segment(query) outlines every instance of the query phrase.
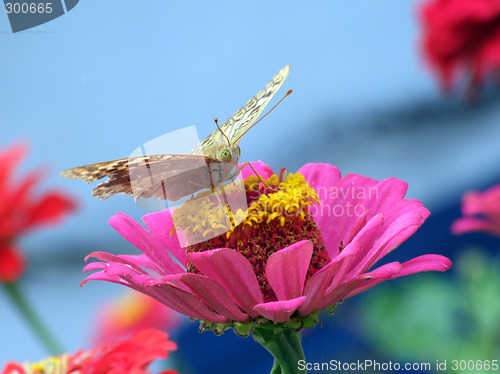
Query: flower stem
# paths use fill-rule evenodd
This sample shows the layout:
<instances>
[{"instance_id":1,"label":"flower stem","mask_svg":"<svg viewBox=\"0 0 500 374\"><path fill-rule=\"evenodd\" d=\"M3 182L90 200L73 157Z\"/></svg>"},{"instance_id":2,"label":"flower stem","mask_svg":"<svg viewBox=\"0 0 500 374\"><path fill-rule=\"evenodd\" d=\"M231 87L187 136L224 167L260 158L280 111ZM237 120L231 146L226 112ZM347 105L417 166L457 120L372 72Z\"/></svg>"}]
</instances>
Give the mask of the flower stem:
<instances>
[{"instance_id":1,"label":"flower stem","mask_svg":"<svg viewBox=\"0 0 500 374\"><path fill-rule=\"evenodd\" d=\"M19 288L17 283L3 283L4 288L13 303L17 308L33 331L38 337L47 350L49 354L55 356L64 353L60 346L42 322L33 309L29 304Z\"/></svg>"},{"instance_id":2,"label":"flower stem","mask_svg":"<svg viewBox=\"0 0 500 374\"><path fill-rule=\"evenodd\" d=\"M305 358L301 343L301 335L300 331L296 332L288 328L278 328L273 325L267 326L265 325L254 329L252 333L252 337L272 354L275 360L270 374L304 374L308 372L304 369L300 370L299 360L303 360L305 364Z\"/></svg>"}]
</instances>

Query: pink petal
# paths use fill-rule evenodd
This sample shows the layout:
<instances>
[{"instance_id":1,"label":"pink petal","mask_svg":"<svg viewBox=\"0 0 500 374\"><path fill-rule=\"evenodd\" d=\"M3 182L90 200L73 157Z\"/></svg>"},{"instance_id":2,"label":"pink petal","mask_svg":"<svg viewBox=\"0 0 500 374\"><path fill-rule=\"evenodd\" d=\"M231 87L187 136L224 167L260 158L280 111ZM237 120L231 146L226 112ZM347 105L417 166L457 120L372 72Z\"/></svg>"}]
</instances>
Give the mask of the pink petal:
<instances>
[{"instance_id":1,"label":"pink petal","mask_svg":"<svg viewBox=\"0 0 500 374\"><path fill-rule=\"evenodd\" d=\"M334 289L351 278L346 277L350 272L353 266L356 262L360 249L360 242L353 242L346 246L338 258L343 258L343 261L341 261L335 273L332 281L329 286L325 292L325 294L330 293L332 289Z\"/></svg>"},{"instance_id":2,"label":"pink petal","mask_svg":"<svg viewBox=\"0 0 500 374\"><path fill-rule=\"evenodd\" d=\"M353 290L358 289L363 285L367 283L366 279L371 278L376 278L380 277L384 279L390 278L393 275L398 273L401 269L401 265L398 263L391 263L383 266L368 274L363 274L357 277L344 281L336 286L330 286L318 305L318 309L322 309L335 304L345 299L354 295Z\"/></svg>"},{"instance_id":3,"label":"pink petal","mask_svg":"<svg viewBox=\"0 0 500 374\"><path fill-rule=\"evenodd\" d=\"M279 301L257 304L254 308L259 314L275 323L279 323L289 321L290 317L301 305L307 297L303 296L298 298L289 300Z\"/></svg>"},{"instance_id":4,"label":"pink petal","mask_svg":"<svg viewBox=\"0 0 500 374\"><path fill-rule=\"evenodd\" d=\"M91 257L104 261L111 263L123 264L128 266L135 270L139 273L146 273L141 267L134 263L128 260L115 255L104 252L97 251L93 252L85 257L85 262ZM90 263L84 267L84 272L89 270L93 270L92 266L94 266L97 264L103 264L101 263ZM108 265L107 263L103 265Z\"/></svg>"},{"instance_id":5,"label":"pink petal","mask_svg":"<svg viewBox=\"0 0 500 374\"><path fill-rule=\"evenodd\" d=\"M116 283L122 285L129 286L129 284L122 279L118 277L111 277L104 272L106 271L100 271L93 273L88 276L83 280L80 283L80 288L84 285L89 281L96 280L107 281L112 283Z\"/></svg>"},{"instance_id":6,"label":"pink petal","mask_svg":"<svg viewBox=\"0 0 500 374\"><path fill-rule=\"evenodd\" d=\"M106 269L109 265L108 263L102 262L93 262L91 263L86 265L83 270L85 272L89 271Z\"/></svg>"},{"instance_id":7,"label":"pink petal","mask_svg":"<svg viewBox=\"0 0 500 374\"><path fill-rule=\"evenodd\" d=\"M302 296L304 287L305 280L311 259L313 248L312 242L305 240L296 243L286 248L273 253L268 259L265 270L266 277L278 300L284 300L293 299Z\"/></svg>"},{"instance_id":8,"label":"pink petal","mask_svg":"<svg viewBox=\"0 0 500 374\"><path fill-rule=\"evenodd\" d=\"M318 194L321 205L311 208L311 212L318 227L322 233L322 237L327 247L339 246L338 234L332 228L332 214L324 214L323 207L330 207L334 205L331 196L331 189L335 187L341 178L341 173L335 166L328 164L317 164L309 163L300 168L298 172L304 175L305 179Z\"/></svg>"},{"instance_id":9,"label":"pink petal","mask_svg":"<svg viewBox=\"0 0 500 374\"><path fill-rule=\"evenodd\" d=\"M480 214L491 215L489 214L498 215L500 212L500 185L496 185L487 190L483 192L475 191L471 191L463 196L462 213L465 215L469 215Z\"/></svg>"},{"instance_id":10,"label":"pink petal","mask_svg":"<svg viewBox=\"0 0 500 374\"><path fill-rule=\"evenodd\" d=\"M163 270L158 267L148 256L144 255L117 255L117 257L126 261L134 264L141 267L141 268L145 268L153 271L161 275L165 274Z\"/></svg>"},{"instance_id":11,"label":"pink petal","mask_svg":"<svg viewBox=\"0 0 500 374\"><path fill-rule=\"evenodd\" d=\"M321 163L308 163L300 168L297 172L302 174L313 189L317 191L320 201L328 201L330 197L330 189L340 181L341 175L339 169L332 165Z\"/></svg>"},{"instance_id":12,"label":"pink petal","mask_svg":"<svg viewBox=\"0 0 500 374\"><path fill-rule=\"evenodd\" d=\"M377 183L377 181L369 178L354 174L348 174L341 179L330 191L329 199L326 203L330 209L325 210L330 220L324 220L325 224L319 227L322 233L329 230L329 240L328 245L338 246L342 240L347 245L352 229L360 217L354 213L354 207L358 205L365 207L362 203L365 199L361 199L358 193L360 191L369 196L373 188ZM373 214L373 212L367 212Z\"/></svg>"},{"instance_id":13,"label":"pink petal","mask_svg":"<svg viewBox=\"0 0 500 374\"><path fill-rule=\"evenodd\" d=\"M399 277L404 276L420 272L427 271L446 271L452 266L452 262L447 258L443 256L439 255L432 254L428 254L417 257L402 264L402 271L396 276Z\"/></svg>"},{"instance_id":14,"label":"pink petal","mask_svg":"<svg viewBox=\"0 0 500 374\"><path fill-rule=\"evenodd\" d=\"M181 248L179 240L177 236L177 232L172 233L173 228L172 213L171 209L152 213L144 215L142 218L148 229L163 245L167 250L170 253L186 268L187 259L185 253L185 249Z\"/></svg>"},{"instance_id":15,"label":"pink petal","mask_svg":"<svg viewBox=\"0 0 500 374\"><path fill-rule=\"evenodd\" d=\"M351 243L357 235L358 236L363 229L366 231L365 227L367 226L368 222L374 218L377 219L381 219L379 226L381 226L384 222L382 214L374 215L370 213L366 213L359 216L356 220L351 230L350 235L347 239L346 243ZM372 233L372 237L376 238L377 233ZM375 221L374 221L370 224L373 225ZM338 248L333 248L336 250Z\"/></svg>"},{"instance_id":16,"label":"pink petal","mask_svg":"<svg viewBox=\"0 0 500 374\"><path fill-rule=\"evenodd\" d=\"M363 275L367 279L389 279L400 273L402 269L402 265L398 262L390 262L392 263L385 264L372 271Z\"/></svg>"},{"instance_id":17,"label":"pink petal","mask_svg":"<svg viewBox=\"0 0 500 374\"><path fill-rule=\"evenodd\" d=\"M142 277L146 277L150 280L153 279L148 273L142 272L138 272L132 268L128 265L119 263L107 263L103 270L110 276L117 276L121 278L130 283L136 283L135 279L140 279L142 284Z\"/></svg>"},{"instance_id":18,"label":"pink petal","mask_svg":"<svg viewBox=\"0 0 500 374\"><path fill-rule=\"evenodd\" d=\"M500 224L489 221L483 218L475 217L463 217L458 219L452 224L451 228L451 232L456 235L478 231L489 233L495 235L500 235Z\"/></svg>"},{"instance_id":19,"label":"pink petal","mask_svg":"<svg viewBox=\"0 0 500 374\"><path fill-rule=\"evenodd\" d=\"M394 215L390 213L394 206L403 199L407 189L407 184L397 179L393 178L387 179L380 182L363 176L352 174L348 174L335 186L337 197L330 202L333 206L332 216L330 222L331 228L326 229L334 231L330 235L335 246L334 251L341 239L345 245L349 243L354 233L358 232L363 220L370 220L366 219L371 215L383 214L386 220ZM375 241L378 235L375 231L372 236ZM370 247L371 243L366 243L366 247ZM381 226L379 229L384 230Z\"/></svg>"},{"instance_id":20,"label":"pink petal","mask_svg":"<svg viewBox=\"0 0 500 374\"><path fill-rule=\"evenodd\" d=\"M316 310L320 310L336 304L346 298L349 293L366 280L362 277L358 277L345 282L334 288L330 288L327 292L322 299L318 300L316 306Z\"/></svg>"},{"instance_id":21,"label":"pink petal","mask_svg":"<svg viewBox=\"0 0 500 374\"><path fill-rule=\"evenodd\" d=\"M140 286L135 282L138 278L142 284L143 280L141 277L147 277L151 280L151 277L145 273L140 272L126 264L120 263L112 263L94 262L96 263L91 263L84 267L84 271L95 270L101 270L90 275L83 280L80 285L81 286L91 280L102 280L125 285L135 289L140 289Z\"/></svg>"},{"instance_id":22,"label":"pink petal","mask_svg":"<svg viewBox=\"0 0 500 374\"><path fill-rule=\"evenodd\" d=\"M182 276L181 277L182 282L186 284L197 297L212 309L218 313L234 321L246 321L249 319L248 315L241 312L237 305L233 303L230 297L221 285L219 285L216 281L201 275L189 273Z\"/></svg>"},{"instance_id":23,"label":"pink petal","mask_svg":"<svg viewBox=\"0 0 500 374\"><path fill-rule=\"evenodd\" d=\"M272 169L262 161L252 161L251 163L256 172L263 178L261 179L268 179L273 173ZM241 171L243 179L245 179L252 175L255 176L255 173L249 165L246 165ZM241 167L246 164L239 164L239 167Z\"/></svg>"},{"instance_id":24,"label":"pink petal","mask_svg":"<svg viewBox=\"0 0 500 374\"><path fill-rule=\"evenodd\" d=\"M148 294L150 295L160 302L177 311L188 316L199 319L202 319L218 323L226 323L230 321L227 318L212 311L195 296L170 284L166 283L165 284L157 285L150 287Z\"/></svg>"},{"instance_id":25,"label":"pink petal","mask_svg":"<svg viewBox=\"0 0 500 374\"><path fill-rule=\"evenodd\" d=\"M383 214L378 214L370 219L369 219L365 226L361 228L356 235L349 244L357 243L356 244L357 251L356 256L349 262L355 266L349 270L354 277L360 273L356 269L360 267L360 262L363 261L370 251L373 251L372 243L373 243L377 240L379 233L380 227L383 227L385 221Z\"/></svg>"},{"instance_id":26,"label":"pink petal","mask_svg":"<svg viewBox=\"0 0 500 374\"><path fill-rule=\"evenodd\" d=\"M308 279L304 290L304 294L307 298L300 308L300 315L305 316L316 310L319 310L318 304L320 303L331 283L334 275L338 274L338 269L346 260L354 257L357 250L356 245L351 243L343 252L320 270L314 274Z\"/></svg>"},{"instance_id":27,"label":"pink petal","mask_svg":"<svg viewBox=\"0 0 500 374\"><path fill-rule=\"evenodd\" d=\"M305 286L304 295L306 298L305 302L301 306L299 313L301 316L305 316L311 313L316 310L320 309L318 305L331 281L339 265L339 262L332 262L324 267L319 271L309 278Z\"/></svg>"},{"instance_id":28,"label":"pink petal","mask_svg":"<svg viewBox=\"0 0 500 374\"><path fill-rule=\"evenodd\" d=\"M231 249L225 248L188 254L188 261L192 263L200 272L221 284L231 297L234 302L253 318L257 316L253 308L255 305L263 302L263 297L256 277L251 264L243 255Z\"/></svg>"},{"instance_id":29,"label":"pink petal","mask_svg":"<svg viewBox=\"0 0 500 374\"><path fill-rule=\"evenodd\" d=\"M128 241L153 260L161 268L167 273L182 273L185 271L177 263L173 261L161 243L148 231L130 217L122 213L118 213L109 220L109 224L117 231Z\"/></svg>"},{"instance_id":30,"label":"pink petal","mask_svg":"<svg viewBox=\"0 0 500 374\"><path fill-rule=\"evenodd\" d=\"M429 212L424 208L424 210L413 209L403 214L399 215L397 219L393 219L392 223L388 225L386 219L384 223L385 232L373 232L377 237L373 240L364 241L361 247L362 249L359 253L357 259L358 262L355 268L351 271L350 276L353 277L363 273L375 264L379 260L403 242L415 232L422 224Z\"/></svg>"},{"instance_id":31,"label":"pink petal","mask_svg":"<svg viewBox=\"0 0 500 374\"><path fill-rule=\"evenodd\" d=\"M365 210L370 211L374 214L381 212L385 213L395 206L399 201L403 200L408 188L408 184L396 178L389 178L379 182L368 191L365 199L361 199L360 203L364 206Z\"/></svg>"},{"instance_id":32,"label":"pink petal","mask_svg":"<svg viewBox=\"0 0 500 374\"><path fill-rule=\"evenodd\" d=\"M360 276L360 278L368 279L353 290L347 295L344 297L346 298L354 296L367 290L381 283L386 280L396 277L401 273L402 269L402 265L398 262L394 262L383 265L369 273Z\"/></svg>"},{"instance_id":33,"label":"pink petal","mask_svg":"<svg viewBox=\"0 0 500 374\"><path fill-rule=\"evenodd\" d=\"M192 293L190 288L185 284L181 281L181 277L186 274L176 274L174 275L170 275L164 276L151 282L149 285L151 288L155 288L152 286L161 285L167 283L171 285L176 287L176 288L188 293Z\"/></svg>"},{"instance_id":34,"label":"pink petal","mask_svg":"<svg viewBox=\"0 0 500 374\"><path fill-rule=\"evenodd\" d=\"M379 258L385 256L404 242L422 225L430 214L430 212L424 207L420 201L411 199L407 199L400 202L397 206L397 210L394 210L386 214L386 222L389 228L381 237L379 245L385 240L384 249ZM391 230L396 233L388 240L385 239L391 235L386 233Z\"/></svg>"}]
</instances>

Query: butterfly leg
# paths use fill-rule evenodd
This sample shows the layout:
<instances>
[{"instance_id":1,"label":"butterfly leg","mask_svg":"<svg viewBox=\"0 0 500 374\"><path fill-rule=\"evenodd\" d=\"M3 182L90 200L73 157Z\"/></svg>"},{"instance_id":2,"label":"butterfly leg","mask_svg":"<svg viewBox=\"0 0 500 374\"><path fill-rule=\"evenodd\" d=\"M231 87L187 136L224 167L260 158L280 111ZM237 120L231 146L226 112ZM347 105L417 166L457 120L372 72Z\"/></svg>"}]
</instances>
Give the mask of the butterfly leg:
<instances>
[{"instance_id":1,"label":"butterfly leg","mask_svg":"<svg viewBox=\"0 0 500 374\"><path fill-rule=\"evenodd\" d=\"M261 183L263 183L266 187L271 189L275 191L277 191L277 189L271 186L265 181L262 178L258 173L250 162L246 162L240 167L238 169L233 175L234 175L238 173L246 167L247 165L250 166L254 173L257 177Z\"/></svg>"}]
</instances>

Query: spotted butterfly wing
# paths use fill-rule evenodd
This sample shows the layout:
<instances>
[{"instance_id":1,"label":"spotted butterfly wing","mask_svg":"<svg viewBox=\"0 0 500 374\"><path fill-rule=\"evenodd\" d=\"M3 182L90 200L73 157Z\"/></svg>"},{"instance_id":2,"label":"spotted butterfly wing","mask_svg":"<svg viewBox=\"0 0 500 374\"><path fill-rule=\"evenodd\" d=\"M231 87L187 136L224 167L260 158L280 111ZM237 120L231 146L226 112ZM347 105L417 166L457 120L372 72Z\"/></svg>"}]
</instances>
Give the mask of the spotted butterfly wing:
<instances>
[{"instance_id":1,"label":"spotted butterfly wing","mask_svg":"<svg viewBox=\"0 0 500 374\"><path fill-rule=\"evenodd\" d=\"M264 89L259 92L231 117L220 126L220 131L217 129L194 149L191 154L203 154L214 157L214 155L207 155L207 150L209 150L215 145L225 144L227 141L224 135L229 139L230 143L236 145L242 137L255 123L255 122L272 98L278 91L289 74L290 66L287 65L277 73Z\"/></svg>"},{"instance_id":2,"label":"spotted butterfly wing","mask_svg":"<svg viewBox=\"0 0 500 374\"><path fill-rule=\"evenodd\" d=\"M229 162L222 160L218 152L223 147L229 142L231 146L237 148L237 144L243 135L254 125L257 118L281 86L289 73L290 67L288 64L253 98L226 121L187 155L175 154L165 154L149 155L127 158L87 165L66 170L60 174L64 177L70 179L80 179L89 183L108 177L107 181L103 182L93 189L93 196L101 201L119 193L127 194L137 199L154 197L164 200L176 201L184 197L206 188L214 188L228 179L238 162L239 150Z\"/></svg>"},{"instance_id":3,"label":"spotted butterfly wing","mask_svg":"<svg viewBox=\"0 0 500 374\"><path fill-rule=\"evenodd\" d=\"M226 180L216 175L231 174L225 170L229 167L223 163L205 156L189 155L163 154L165 155L151 155L108 161L66 170L61 173L63 177L70 179L80 179L88 183L107 177L109 179L93 189L93 196L100 200L104 200L116 194L121 193L130 195L136 199L158 198L164 200L176 201L185 196L195 193L201 189L216 186Z\"/></svg>"}]
</instances>

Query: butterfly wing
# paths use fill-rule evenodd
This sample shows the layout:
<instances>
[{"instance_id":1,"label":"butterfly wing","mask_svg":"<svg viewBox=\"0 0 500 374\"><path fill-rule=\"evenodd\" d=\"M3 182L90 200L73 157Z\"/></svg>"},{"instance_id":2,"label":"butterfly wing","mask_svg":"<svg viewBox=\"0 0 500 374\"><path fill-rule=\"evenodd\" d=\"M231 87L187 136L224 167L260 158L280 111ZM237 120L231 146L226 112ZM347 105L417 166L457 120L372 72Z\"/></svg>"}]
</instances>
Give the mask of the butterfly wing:
<instances>
[{"instance_id":1,"label":"butterfly wing","mask_svg":"<svg viewBox=\"0 0 500 374\"><path fill-rule=\"evenodd\" d=\"M216 147L227 142L222 132L229 138L231 144L236 145L244 134L252 127L258 117L281 86L289 73L290 68L288 64L251 100L220 126L222 131L216 130L193 150L189 155L175 155L171 154L157 155L149 155L98 163L65 170L60 174L64 177L70 179L81 179L88 183L96 181L105 177L109 177L107 181L100 184L93 189L93 196L103 200L119 193L128 194L135 198L147 198L154 197L165 200L176 201L184 197L206 188L214 188L231 177L231 169L236 165L219 161L215 154L211 154Z\"/></svg>"},{"instance_id":2,"label":"butterfly wing","mask_svg":"<svg viewBox=\"0 0 500 374\"><path fill-rule=\"evenodd\" d=\"M190 153L193 154L206 154L202 151L212 149L213 146L228 143L222 132L229 138L231 144L236 145L244 134L253 126L256 120L269 102L279 89L288 75L290 68L288 64L276 74L271 81L267 84L265 88L258 93L232 116L220 126L220 131L218 128ZM207 154L207 156L216 157L212 154Z\"/></svg>"},{"instance_id":3,"label":"butterfly wing","mask_svg":"<svg viewBox=\"0 0 500 374\"><path fill-rule=\"evenodd\" d=\"M107 176L108 180L100 184L93 189L93 196L99 199L104 200L118 193L124 193L136 198L158 198L164 200L176 201L184 197L206 188L213 188L227 179L231 172L231 166L205 156L195 155L150 155L98 163L66 170L60 174L64 177L70 179L81 179L88 183L101 179Z\"/></svg>"}]
</instances>

